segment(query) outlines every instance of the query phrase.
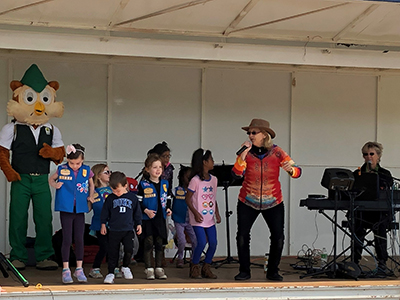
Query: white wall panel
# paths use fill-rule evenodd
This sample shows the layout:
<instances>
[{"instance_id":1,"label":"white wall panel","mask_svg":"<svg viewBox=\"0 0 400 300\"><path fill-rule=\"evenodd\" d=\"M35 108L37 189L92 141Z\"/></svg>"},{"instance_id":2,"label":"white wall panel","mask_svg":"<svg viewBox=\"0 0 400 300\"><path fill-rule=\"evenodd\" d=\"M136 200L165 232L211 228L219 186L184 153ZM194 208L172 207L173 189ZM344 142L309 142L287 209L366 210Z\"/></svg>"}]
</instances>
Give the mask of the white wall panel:
<instances>
[{"instance_id":1,"label":"white wall panel","mask_svg":"<svg viewBox=\"0 0 400 300\"><path fill-rule=\"evenodd\" d=\"M311 72L296 72L295 77L296 86L293 87L292 134L293 154L301 165L325 165L329 166L346 165L357 165L363 162L360 149L369 140L375 140L376 134L376 76L367 76L359 75Z\"/></svg>"},{"instance_id":2,"label":"white wall panel","mask_svg":"<svg viewBox=\"0 0 400 300\"><path fill-rule=\"evenodd\" d=\"M185 161L189 163L193 150L199 146L200 124L201 72L199 68L189 68L170 66L115 64L113 68L112 76L113 92L112 99L111 142L111 157L113 161L143 162L149 149L159 142L166 141L170 147L172 156L171 163Z\"/></svg>"},{"instance_id":3,"label":"white wall panel","mask_svg":"<svg viewBox=\"0 0 400 300\"><path fill-rule=\"evenodd\" d=\"M389 168L393 175L399 178L400 174L399 169L400 165L399 153L400 145L400 76L381 76L379 82L378 105L378 141L382 143L384 148L382 159L382 166ZM397 169L393 169L395 166Z\"/></svg>"}]
</instances>

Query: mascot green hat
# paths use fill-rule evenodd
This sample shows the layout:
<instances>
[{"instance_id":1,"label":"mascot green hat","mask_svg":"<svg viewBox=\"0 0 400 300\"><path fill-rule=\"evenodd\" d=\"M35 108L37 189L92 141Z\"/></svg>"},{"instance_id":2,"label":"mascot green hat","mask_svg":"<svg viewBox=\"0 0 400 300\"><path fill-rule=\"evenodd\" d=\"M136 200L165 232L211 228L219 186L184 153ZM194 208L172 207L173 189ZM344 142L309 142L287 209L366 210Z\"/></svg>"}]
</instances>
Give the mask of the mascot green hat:
<instances>
[{"instance_id":1,"label":"mascot green hat","mask_svg":"<svg viewBox=\"0 0 400 300\"><path fill-rule=\"evenodd\" d=\"M21 83L30 87L39 93L45 88L48 83L46 79L44 77L42 73L36 64L32 64L27 70L21 80Z\"/></svg>"}]
</instances>

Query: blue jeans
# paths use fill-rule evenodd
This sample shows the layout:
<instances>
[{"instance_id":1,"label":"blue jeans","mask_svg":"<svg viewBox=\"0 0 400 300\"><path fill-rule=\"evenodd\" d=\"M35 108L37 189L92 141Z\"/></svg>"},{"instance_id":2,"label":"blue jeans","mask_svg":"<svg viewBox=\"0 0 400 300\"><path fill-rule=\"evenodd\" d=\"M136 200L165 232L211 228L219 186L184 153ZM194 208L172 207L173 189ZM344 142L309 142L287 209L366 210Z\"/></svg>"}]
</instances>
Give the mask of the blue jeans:
<instances>
[{"instance_id":1,"label":"blue jeans","mask_svg":"<svg viewBox=\"0 0 400 300\"><path fill-rule=\"evenodd\" d=\"M237 241L238 256L240 265L239 271L250 274L250 232L251 228L260 213L263 217L270 231L270 246L268 264L268 274L273 274L278 272L284 244L284 205L282 203L272 208L264 210L256 210L238 200L237 211L237 224L238 226L236 239Z\"/></svg>"},{"instance_id":2,"label":"blue jeans","mask_svg":"<svg viewBox=\"0 0 400 300\"><path fill-rule=\"evenodd\" d=\"M211 264L217 247L217 242L216 227L214 224L212 227L206 228L198 226L193 226L194 231L196 235L197 241L197 245L193 253L192 262L194 264L199 264L200 258L203 251L208 241L208 247L204 261L206 263Z\"/></svg>"}]
</instances>

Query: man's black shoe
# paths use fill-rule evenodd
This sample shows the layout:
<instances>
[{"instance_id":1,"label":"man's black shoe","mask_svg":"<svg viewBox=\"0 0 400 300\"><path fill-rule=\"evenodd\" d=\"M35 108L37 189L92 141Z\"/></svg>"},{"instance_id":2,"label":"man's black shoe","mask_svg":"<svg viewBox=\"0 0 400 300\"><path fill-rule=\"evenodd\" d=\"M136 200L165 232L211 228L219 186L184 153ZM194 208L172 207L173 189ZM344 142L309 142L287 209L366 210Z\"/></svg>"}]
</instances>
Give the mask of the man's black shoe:
<instances>
[{"instance_id":1,"label":"man's black shoe","mask_svg":"<svg viewBox=\"0 0 400 300\"><path fill-rule=\"evenodd\" d=\"M276 272L276 273L271 274L267 274L266 277L268 279L274 281L283 281L283 277Z\"/></svg>"},{"instance_id":2,"label":"man's black shoe","mask_svg":"<svg viewBox=\"0 0 400 300\"><path fill-rule=\"evenodd\" d=\"M251 274L249 273L243 272L241 272L235 276L234 279L237 280L247 280L251 278Z\"/></svg>"}]
</instances>

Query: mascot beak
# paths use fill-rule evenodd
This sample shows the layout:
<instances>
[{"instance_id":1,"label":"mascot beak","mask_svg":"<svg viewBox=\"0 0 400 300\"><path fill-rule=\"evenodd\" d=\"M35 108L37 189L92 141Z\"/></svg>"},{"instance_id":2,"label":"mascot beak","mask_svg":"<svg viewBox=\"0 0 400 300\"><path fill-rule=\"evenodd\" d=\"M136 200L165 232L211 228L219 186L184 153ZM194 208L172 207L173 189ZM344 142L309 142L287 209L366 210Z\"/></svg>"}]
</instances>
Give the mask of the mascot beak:
<instances>
[{"instance_id":1,"label":"mascot beak","mask_svg":"<svg viewBox=\"0 0 400 300\"><path fill-rule=\"evenodd\" d=\"M39 116L43 114L45 110L45 107L43 103L39 102L37 102L34 107L34 113Z\"/></svg>"}]
</instances>

